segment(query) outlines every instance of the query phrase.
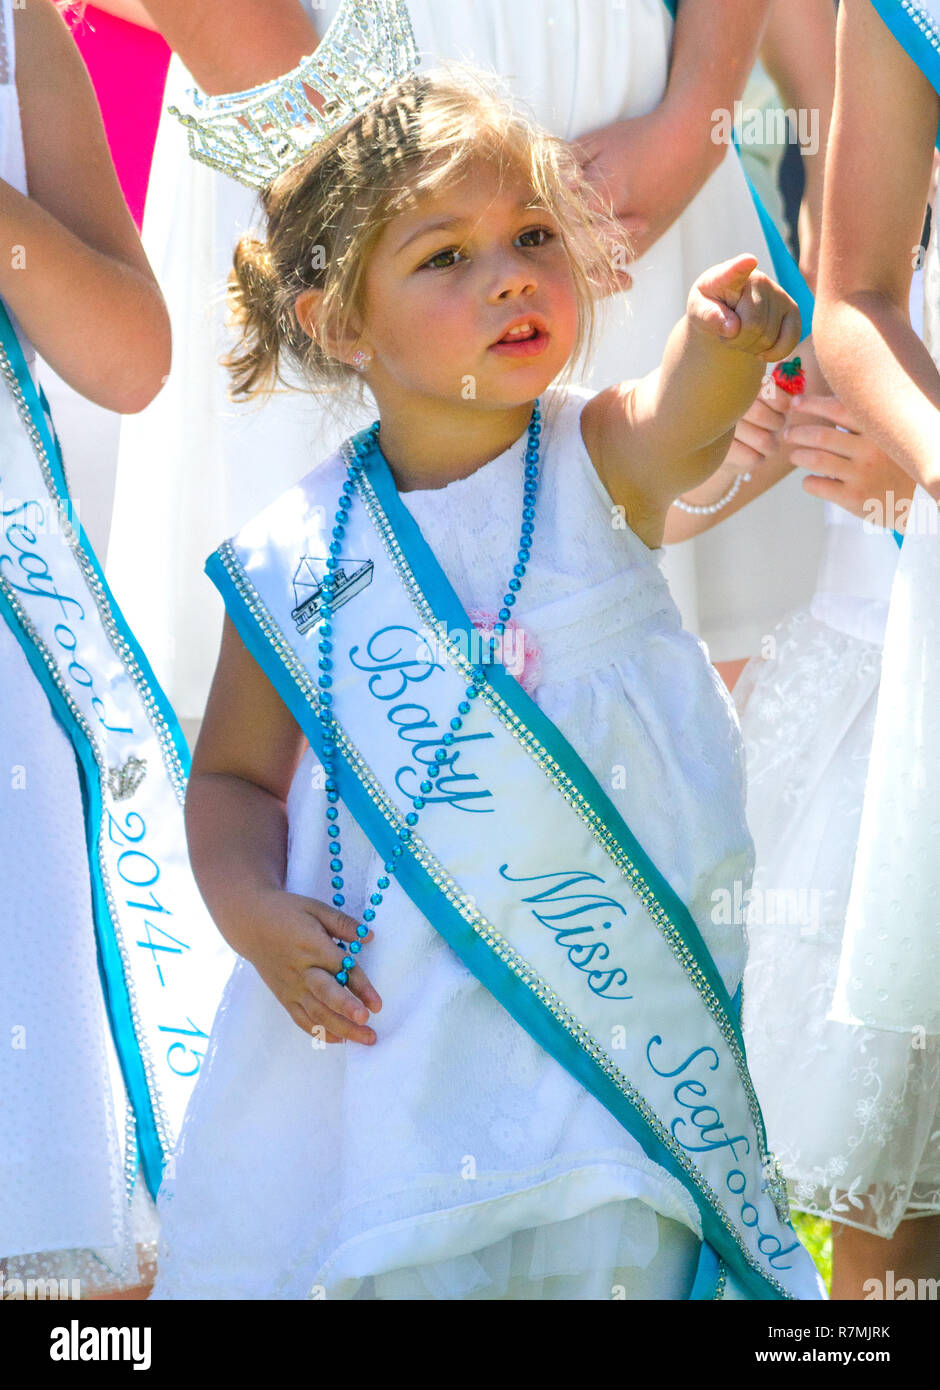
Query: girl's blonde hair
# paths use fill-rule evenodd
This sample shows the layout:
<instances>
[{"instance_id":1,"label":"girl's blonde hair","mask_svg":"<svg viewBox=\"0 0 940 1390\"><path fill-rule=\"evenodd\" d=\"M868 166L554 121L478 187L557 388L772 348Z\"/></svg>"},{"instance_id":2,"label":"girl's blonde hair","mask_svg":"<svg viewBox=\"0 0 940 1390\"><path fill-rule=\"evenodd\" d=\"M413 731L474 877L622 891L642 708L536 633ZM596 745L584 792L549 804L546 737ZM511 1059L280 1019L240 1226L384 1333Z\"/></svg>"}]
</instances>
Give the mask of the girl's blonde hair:
<instances>
[{"instance_id":1,"label":"girl's blonde hair","mask_svg":"<svg viewBox=\"0 0 940 1390\"><path fill-rule=\"evenodd\" d=\"M411 77L398 84L351 123L321 143L307 158L278 177L261 195L267 222L267 241L245 235L237 244L228 292L230 319L240 336L237 344L222 360L232 376L231 398L242 401L294 383L284 373L288 364L300 369L308 387L325 389L349 386L362 379L352 368L330 356L323 344L342 339L354 315L362 315L365 268L384 227L413 200L458 180L481 158L503 176L513 170L530 185L534 203L546 210L556 222L570 261L579 310L579 331L572 364L592 341L595 299L620 287L616 269L630 254L630 245L617 219L588 188L571 149L516 111L479 73L454 64L431 76ZM315 340L305 333L295 313L295 299L308 289L322 292Z\"/></svg>"}]
</instances>

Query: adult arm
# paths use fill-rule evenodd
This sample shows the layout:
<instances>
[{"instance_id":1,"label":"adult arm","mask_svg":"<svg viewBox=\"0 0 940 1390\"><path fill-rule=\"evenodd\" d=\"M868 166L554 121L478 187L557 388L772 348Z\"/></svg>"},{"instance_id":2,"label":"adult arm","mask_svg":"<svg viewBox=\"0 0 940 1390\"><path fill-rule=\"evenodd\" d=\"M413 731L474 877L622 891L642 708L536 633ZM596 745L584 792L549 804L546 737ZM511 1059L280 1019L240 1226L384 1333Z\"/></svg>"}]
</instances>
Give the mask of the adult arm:
<instances>
[{"instance_id":1,"label":"adult arm","mask_svg":"<svg viewBox=\"0 0 940 1390\"><path fill-rule=\"evenodd\" d=\"M734 103L742 94L755 59L772 0L681 0L674 28L667 87L661 104L650 114L617 122L580 138L576 144L587 175L604 193L634 239L637 257L643 255L674 223L728 153L728 145L713 140L718 112L733 112Z\"/></svg>"},{"instance_id":2,"label":"adult arm","mask_svg":"<svg viewBox=\"0 0 940 1390\"><path fill-rule=\"evenodd\" d=\"M93 0L95 8L123 20L151 30L156 28L154 23L141 0Z\"/></svg>"},{"instance_id":3,"label":"adult arm","mask_svg":"<svg viewBox=\"0 0 940 1390\"><path fill-rule=\"evenodd\" d=\"M868 0L843 0L839 19L837 88L824 207L823 240L814 338L821 365L836 394L857 416L879 445L940 501L940 375L909 320L909 296L932 170L940 101L925 77L898 44Z\"/></svg>"},{"instance_id":4,"label":"adult arm","mask_svg":"<svg viewBox=\"0 0 940 1390\"><path fill-rule=\"evenodd\" d=\"M774 0L763 39L760 58L782 97L784 107L796 111L799 123L808 120L819 123L815 130L806 131L800 128L800 135L809 134L812 144L802 146L805 187L800 213L800 268L814 292L818 275L818 258L821 235L825 166L835 89L836 31L836 12L832 0Z\"/></svg>"},{"instance_id":5,"label":"adult arm","mask_svg":"<svg viewBox=\"0 0 940 1390\"><path fill-rule=\"evenodd\" d=\"M206 93L215 94L244 90L275 78L292 69L318 46L319 35L299 0L146 0L146 10L156 27Z\"/></svg>"}]
</instances>

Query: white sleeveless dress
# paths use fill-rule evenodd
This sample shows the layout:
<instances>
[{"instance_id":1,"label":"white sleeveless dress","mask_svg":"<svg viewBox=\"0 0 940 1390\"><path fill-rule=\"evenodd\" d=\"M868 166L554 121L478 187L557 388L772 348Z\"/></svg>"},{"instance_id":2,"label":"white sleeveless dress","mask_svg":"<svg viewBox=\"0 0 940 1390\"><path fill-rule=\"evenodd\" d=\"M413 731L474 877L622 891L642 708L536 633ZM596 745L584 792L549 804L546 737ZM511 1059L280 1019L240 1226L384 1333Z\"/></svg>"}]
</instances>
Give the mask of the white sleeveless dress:
<instances>
[{"instance_id":1,"label":"white sleeveless dress","mask_svg":"<svg viewBox=\"0 0 940 1390\"><path fill-rule=\"evenodd\" d=\"M544 1052L461 963L393 879L366 965L385 1007L372 1020L379 1040L371 1049L351 1043L315 1049L245 960L234 969L187 1116L173 1170L161 1190L162 1240L156 1298L602 1299L688 1297L698 1249L698 1219L690 1197L568 1072ZM664 876L689 906L733 995L743 969L743 932L712 922L713 893L751 875L752 846L744 817L742 755L733 707L699 642L682 629L658 561L631 531L611 528L612 505L581 442L580 415L586 393L570 393L555 421L547 423L532 557L516 612L528 658L521 680L602 783ZM474 473L443 488L402 494L466 608L491 612L516 548L525 440ZM289 792L288 890L330 900L322 769L308 748ZM351 817L340 808L346 882L373 883L382 866Z\"/></svg>"},{"instance_id":2,"label":"white sleeveless dress","mask_svg":"<svg viewBox=\"0 0 940 1390\"><path fill-rule=\"evenodd\" d=\"M912 532L900 553L891 532L877 530L827 503L827 546L813 602L776 629L768 657L751 661L735 689L748 762L748 818L757 851L754 892L747 918L749 949L743 989L743 1023L749 1063L764 1113L770 1146L782 1163L797 1208L890 1238L902 1219L940 1212L940 1039L879 1027L876 1019L839 1020L832 1015L854 875L865 887L863 904L882 941L890 923L901 946L911 930L892 909L899 904L898 884L930 882L940 840L940 822L928 820L915 848L909 845L914 826L911 809L894 801L871 802L874 778L885 771L872 746L876 722L926 713L925 667L899 664L883 641L896 574L920 542ZM921 754L913 748L891 765L894 784L906 786ZM911 321L919 331L922 298L931 285L930 275L916 277L911 300ZM863 803L877 825L878 842L860 835ZM922 958L928 990L937 991L937 964ZM922 607L936 608L937 581L921 589ZM888 991L898 972L886 962L878 981ZM896 874L890 893L880 875L891 860ZM896 854L901 845L910 855L901 866Z\"/></svg>"},{"instance_id":3,"label":"white sleeveless dress","mask_svg":"<svg viewBox=\"0 0 940 1390\"><path fill-rule=\"evenodd\" d=\"M251 191L187 158L185 135L175 118L164 115L156 145L144 227L144 243L170 308L174 335L174 364L167 386L146 411L123 422L107 573L175 708L185 719L201 718L221 632L222 604L202 574L203 561L221 536L235 532L367 418L338 419L311 396L279 396L262 407L233 406L225 400L226 377L216 363L228 344L221 308L235 240L260 221ZM513 92L551 132L569 140L622 118L648 114L663 100L673 24L662 0L525 0L478 0L473 5L409 0L424 69L442 58L471 60L504 76ZM773 623L811 594L822 534L821 510L789 479L742 518L732 517L715 534L671 549L664 564L687 625L715 643L715 658L747 655ZM762 269L772 273L772 262L739 162L732 150L677 222L632 269L635 287L602 306L598 348L585 384L598 389L658 366L669 332L683 314L691 283L707 267L746 250L758 255ZM169 73L165 103L184 105L193 81L175 58ZM321 36L339 6L336 0L310 8ZM766 545L767 527L773 527L775 546Z\"/></svg>"},{"instance_id":4,"label":"white sleeveless dress","mask_svg":"<svg viewBox=\"0 0 940 1390\"><path fill-rule=\"evenodd\" d=\"M4 879L0 942L0 1265L8 1278L78 1278L84 1291L118 1288L139 1282L135 1241L154 1240L153 1204L139 1194L132 1212L125 1197L124 1152L125 1103L99 979L81 790L74 751L11 629L0 619L0 862ZM27 183L15 74L12 0L0 0L0 176L25 195ZM35 351L20 333L30 369L35 371Z\"/></svg>"}]
</instances>

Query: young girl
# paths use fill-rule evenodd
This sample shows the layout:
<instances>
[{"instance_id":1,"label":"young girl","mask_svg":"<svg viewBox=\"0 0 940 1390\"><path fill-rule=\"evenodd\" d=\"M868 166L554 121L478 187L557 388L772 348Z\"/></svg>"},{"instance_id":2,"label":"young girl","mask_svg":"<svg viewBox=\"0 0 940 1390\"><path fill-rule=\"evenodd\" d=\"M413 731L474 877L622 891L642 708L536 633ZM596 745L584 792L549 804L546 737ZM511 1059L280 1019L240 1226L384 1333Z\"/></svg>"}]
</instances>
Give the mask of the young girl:
<instances>
[{"instance_id":1,"label":"young girl","mask_svg":"<svg viewBox=\"0 0 940 1390\"><path fill-rule=\"evenodd\" d=\"M0 1269L3 1297L22 1298L60 1278L59 1296L86 1296L139 1286L153 1249L155 1196L167 1148L183 1111L213 1010L210 959L229 955L203 910L187 864L181 802L188 760L175 720L109 593L80 525L35 370L38 351L74 389L111 411L140 411L159 389L169 365L170 339L165 307L120 192L89 80L66 28L50 0L19 6L0 0L0 534L0 862L3 874L2 945L0 952L0 1172Z\"/></svg>"},{"instance_id":2,"label":"young girl","mask_svg":"<svg viewBox=\"0 0 940 1390\"><path fill-rule=\"evenodd\" d=\"M476 83L409 78L275 181L267 191L268 241L242 240L231 294L244 337L229 361L241 396L270 387L285 354L317 384L366 381L381 421L348 442L209 560L229 614L186 805L193 865L211 913L240 956L162 1199L166 1235L156 1296L420 1299L818 1297L818 1278L790 1228L746 1072L732 999L744 968L742 931L713 923L714 899L751 874L734 712L699 643L683 630L657 563L669 503L717 467L768 363L798 343L800 318L791 299L744 255L699 277L657 372L592 396L553 387L589 330L592 296L609 283L616 226L592 213L566 147L523 121Z\"/></svg>"},{"instance_id":3,"label":"young girl","mask_svg":"<svg viewBox=\"0 0 940 1390\"><path fill-rule=\"evenodd\" d=\"M695 276L744 248L803 305L786 274L799 278L782 240L765 235L735 148L709 139L714 111L733 110L759 40L769 0L724 0L723 5L672 0L474 0L473 5L409 0L407 8L424 65L459 59L504 74L513 94L549 132L578 144L579 155L631 224L644 223L629 294L612 294L600 308L588 385L645 375L658 364ZM107 570L155 657L181 718L202 718L222 624L222 606L213 592L200 604L189 601L206 555L307 471L296 460L323 457L373 418L362 411L337 422L309 392L276 392L250 409L232 410L217 359L226 340L222 304L232 245L258 222L251 191L182 156L179 123L167 112L158 133L143 238L170 307L176 347L170 380L153 407L123 424ZM760 635L790 607L794 584L810 592L821 535L811 500L786 485L756 516L731 520L728 535L666 550L663 568L689 628L703 636L716 659L749 654ZM195 80L208 92L232 92L283 73L311 51L346 5L339 0L153 0L147 10L174 50L165 105L184 105ZM142 538L134 521L143 506L154 519L153 532ZM156 470L168 482L155 498L148 481ZM789 24L804 34L802 13L795 19L789 6Z\"/></svg>"},{"instance_id":4,"label":"young girl","mask_svg":"<svg viewBox=\"0 0 940 1390\"><path fill-rule=\"evenodd\" d=\"M743 902L749 945L743 988L743 1026L751 1074L760 1095L769 1138L789 1182L793 1205L834 1222L832 1296L864 1297L868 1276L883 1278L889 1265L898 1279L917 1275L910 1258L932 1223L901 1219L936 1206L937 1186L930 1137L935 1132L940 1059L935 1038L913 1047L910 1036L831 1018L882 674L882 643L901 537L915 483L861 428L857 416L837 399L812 393L794 396L782 438L792 465L809 472L802 486L825 503L827 542L812 602L797 609L768 636L734 688L746 754L748 820L757 851L751 901ZM923 276L915 274L910 299L911 321L918 324L924 295ZM886 822L886 842L896 842L900 827ZM722 521L720 514L697 518L699 526ZM913 245L905 269L920 259ZM711 484L720 489L725 463ZM871 849L858 864L864 876Z\"/></svg>"},{"instance_id":5,"label":"young girl","mask_svg":"<svg viewBox=\"0 0 940 1390\"><path fill-rule=\"evenodd\" d=\"M792 457L818 471L827 490L826 515L828 542L814 600L775 629L762 657L750 662L735 689L748 765L748 817L756 848L754 891L747 923L749 950L743 990L743 1023L750 1065L763 1105L769 1135L789 1182L794 1206L834 1221L832 1297L864 1297L866 1278L890 1266L903 1278L908 1256L903 1242L890 1253L888 1243L910 1205L937 1199L926 1142L935 1129L940 1060L935 1044L912 1048L911 1037L836 1020L830 1016L840 962L882 671L882 641L900 551L891 524L902 525L913 490L913 481L861 433L853 414L835 400L803 396L791 414L790 437L805 443ZM853 1268L852 1250L864 1241L870 1252L880 1244L886 1252L864 1270Z\"/></svg>"}]
</instances>

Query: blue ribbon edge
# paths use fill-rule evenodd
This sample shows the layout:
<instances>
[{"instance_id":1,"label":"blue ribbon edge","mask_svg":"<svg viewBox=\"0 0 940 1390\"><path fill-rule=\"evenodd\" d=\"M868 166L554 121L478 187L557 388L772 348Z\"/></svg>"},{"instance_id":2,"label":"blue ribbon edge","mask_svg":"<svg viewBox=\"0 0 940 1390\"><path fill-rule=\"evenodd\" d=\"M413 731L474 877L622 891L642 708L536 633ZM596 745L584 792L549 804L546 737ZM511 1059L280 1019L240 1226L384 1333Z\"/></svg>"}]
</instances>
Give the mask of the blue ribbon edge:
<instances>
[{"instance_id":1,"label":"blue ribbon edge","mask_svg":"<svg viewBox=\"0 0 940 1390\"><path fill-rule=\"evenodd\" d=\"M779 283L797 304L801 318L801 341L811 334L815 304L815 299L792 254L765 206L742 163L741 167L765 237ZM664 0L665 7L674 23L677 15L678 0ZM740 146L736 133L732 139L737 155L740 161Z\"/></svg>"}]
</instances>

